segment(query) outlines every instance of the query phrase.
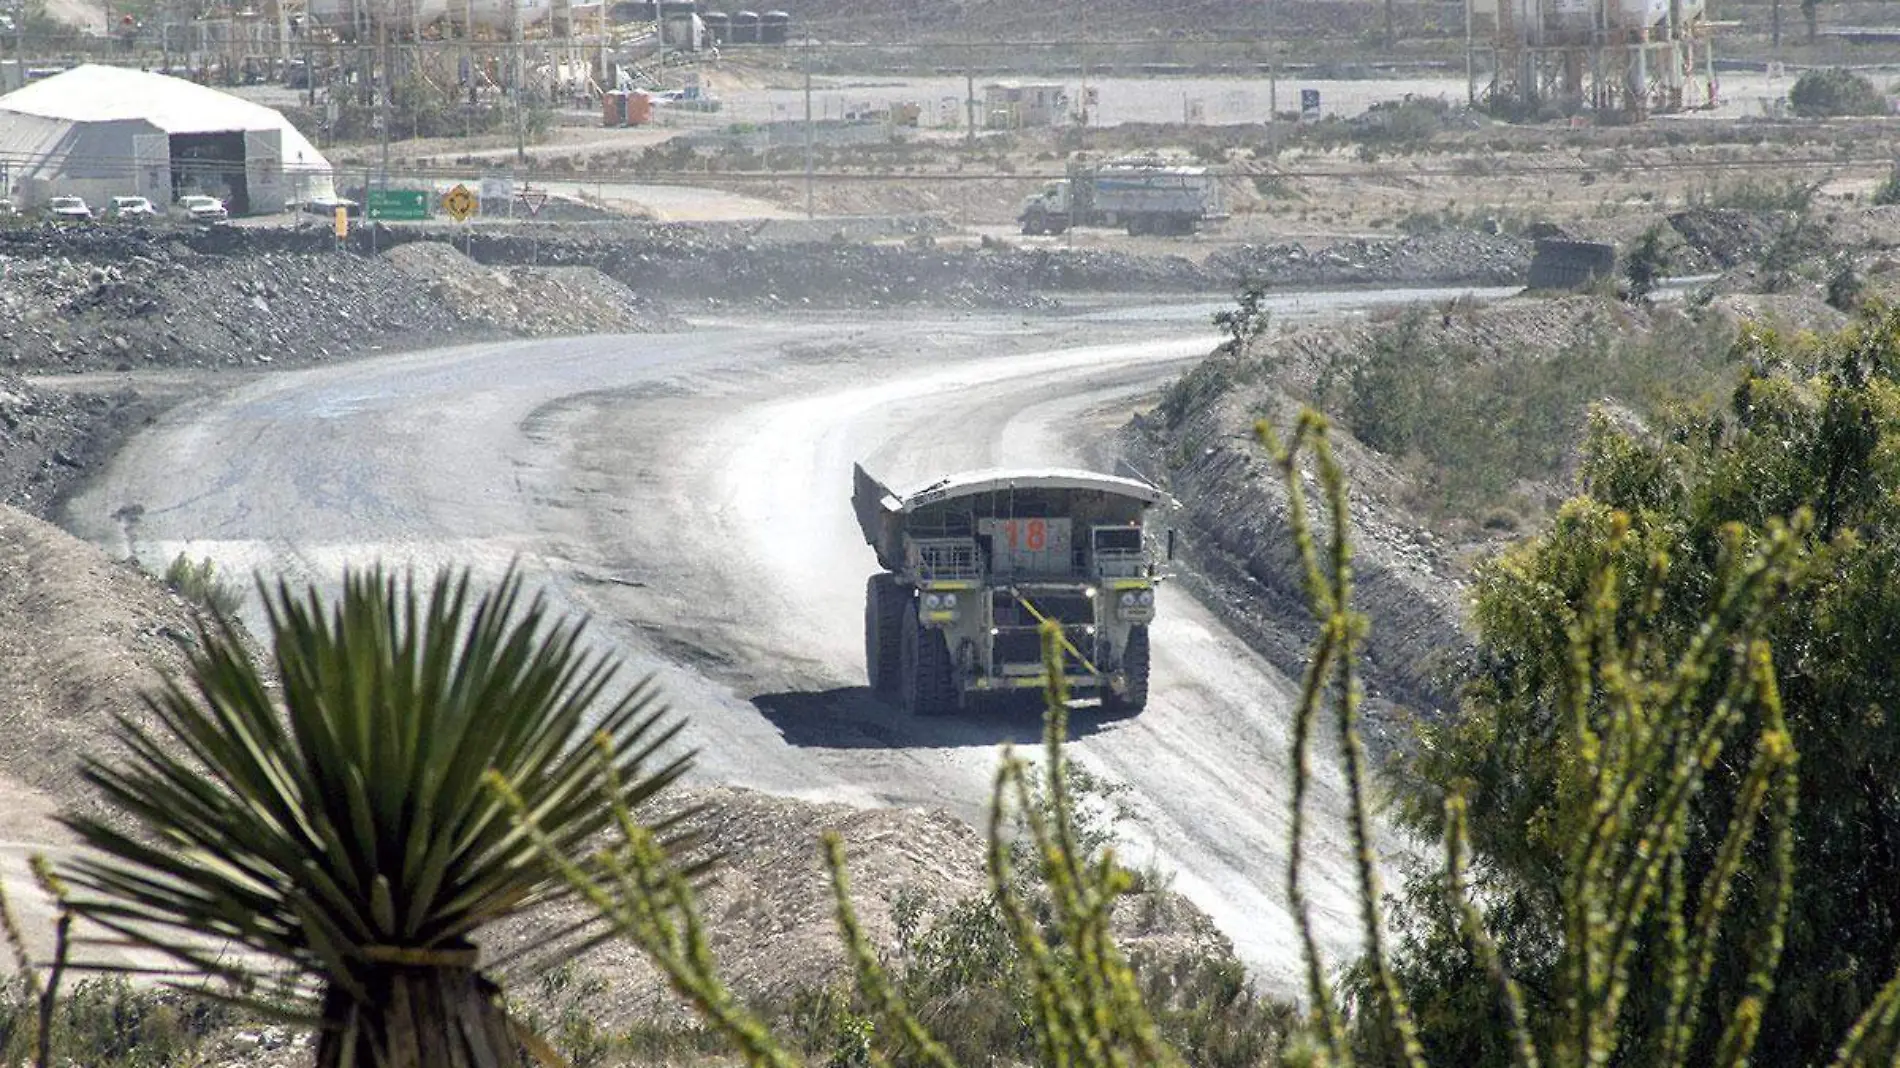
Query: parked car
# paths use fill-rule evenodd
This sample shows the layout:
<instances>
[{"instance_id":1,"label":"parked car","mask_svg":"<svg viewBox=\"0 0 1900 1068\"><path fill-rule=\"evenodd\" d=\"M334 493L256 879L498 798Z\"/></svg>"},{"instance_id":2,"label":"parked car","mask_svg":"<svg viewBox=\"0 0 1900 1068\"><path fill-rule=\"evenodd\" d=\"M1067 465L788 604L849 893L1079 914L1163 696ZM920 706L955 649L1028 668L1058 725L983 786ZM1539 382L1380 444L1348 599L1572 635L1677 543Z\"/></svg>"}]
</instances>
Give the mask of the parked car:
<instances>
[{"instance_id":1,"label":"parked car","mask_svg":"<svg viewBox=\"0 0 1900 1068\"><path fill-rule=\"evenodd\" d=\"M49 216L56 221L67 222L77 222L92 221L93 213L82 198L77 196L54 196L48 201L46 209Z\"/></svg>"},{"instance_id":2,"label":"parked car","mask_svg":"<svg viewBox=\"0 0 1900 1068\"><path fill-rule=\"evenodd\" d=\"M332 219L337 208L343 208L351 220L361 216L361 207L358 201L343 196L318 196L304 201L301 207L304 212Z\"/></svg>"},{"instance_id":3,"label":"parked car","mask_svg":"<svg viewBox=\"0 0 1900 1068\"><path fill-rule=\"evenodd\" d=\"M158 211L155 205L148 198L141 196L113 196L107 210L108 217L130 221L146 221L157 217Z\"/></svg>"},{"instance_id":4,"label":"parked car","mask_svg":"<svg viewBox=\"0 0 1900 1068\"><path fill-rule=\"evenodd\" d=\"M193 221L206 222L217 222L227 220L229 215L224 203L216 197L205 195L187 195L179 198L178 204Z\"/></svg>"}]
</instances>

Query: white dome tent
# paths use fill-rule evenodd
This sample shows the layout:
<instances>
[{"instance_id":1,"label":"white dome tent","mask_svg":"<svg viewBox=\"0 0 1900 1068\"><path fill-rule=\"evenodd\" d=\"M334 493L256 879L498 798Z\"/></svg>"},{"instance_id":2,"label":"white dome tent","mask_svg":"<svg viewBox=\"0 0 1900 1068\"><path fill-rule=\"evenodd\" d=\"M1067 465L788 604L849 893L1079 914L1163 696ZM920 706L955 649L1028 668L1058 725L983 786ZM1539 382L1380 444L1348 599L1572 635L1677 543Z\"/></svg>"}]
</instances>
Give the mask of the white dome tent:
<instances>
[{"instance_id":1,"label":"white dome tent","mask_svg":"<svg viewBox=\"0 0 1900 1068\"><path fill-rule=\"evenodd\" d=\"M332 167L316 148L278 111L196 83L154 73L100 65L83 65L0 97L0 195L10 195L20 207L32 207L55 195L78 195L96 208L118 195L140 195L164 206L191 192L219 196L234 215L271 213L334 193Z\"/></svg>"}]
</instances>

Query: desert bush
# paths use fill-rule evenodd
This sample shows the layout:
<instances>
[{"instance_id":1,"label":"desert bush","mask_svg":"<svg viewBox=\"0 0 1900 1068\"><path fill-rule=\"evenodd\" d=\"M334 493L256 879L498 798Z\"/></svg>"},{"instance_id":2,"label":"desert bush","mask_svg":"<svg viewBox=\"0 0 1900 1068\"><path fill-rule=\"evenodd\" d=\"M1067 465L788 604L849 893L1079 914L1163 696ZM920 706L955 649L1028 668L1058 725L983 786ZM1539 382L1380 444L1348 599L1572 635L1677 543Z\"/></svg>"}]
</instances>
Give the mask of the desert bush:
<instances>
[{"instance_id":1,"label":"desert bush","mask_svg":"<svg viewBox=\"0 0 1900 1068\"><path fill-rule=\"evenodd\" d=\"M1453 788L1468 791L1487 927L1526 982L1533 1019L1551 1008L1567 986L1550 950L1569 936L1551 909L1567 885L1564 782L1578 751L1565 738L1567 676L1578 613L1606 582L1620 590L1618 627L1663 663L1705 643L1705 615L1725 572L1718 548L1789 540L1789 571L1755 627L1756 667L1785 703L1787 738L1802 754L1788 853L1799 876L1797 901L1782 928L1784 958L1772 988L1758 986L1747 954L1726 950L1699 966L1712 996L1753 999L1761 1033L1760 1061L1769 1064L1860 1063L1835 1053L1850 1036L1868 1062L1890 1063L1899 914L1886 896L1867 891L1900 879L1890 844L1900 837L1894 734L1886 718L1897 697L1891 663L1900 554L1886 533L1897 520L1892 495L1900 438L1894 355L1900 352L1900 315L1880 311L1837 338L1799 344L1756 330L1737 357L1750 368L1725 405L1685 406L1642 435L1599 419L1586 450L1581 494L1563 507L1555 526L1480 571L1474 615L1482 640L1462 717L1432 730L1423 747L1426 788L1409 809L1417 827L1442 827L1437 798ZM1459 1019L1488 997L1481 961L1454 951L1463 921L1422 885L1398 912L1407 935L1398 959L1431 1010L1427 1041L1472 1066L1508 1063L1481 1014ZM1720 815L1748 796L1741 760L1724 753L1690 807L1680 864L1691 880L1719 868L1729 854ZM1660 1017L1636 1017L1625 1036L1632 1048L1682 1042L1698 1063L1715 1063L1728 1038L1712 1027L1670 1038ZM1730 937L1756 929L1782 908L1759 872L1737 879ZM1722 691L1741 667L1718 670L1679 712L1689 724L1712 724L1735 714ZM1674 981L1661 968L1631 983L1631 999L1656 996ZM1666 925L1643 931L1635 957L1655 960ZM1765 708L1739 710L1750 733L1769 727ZM1772 860L1774 852L1756 848L1749 863Z\"/></svg>"},{"instance_id":2,"label":"desert bush","mask_svg":"<svg viewBox=\"0 0 1900 1068\"><path fill-rule=\"evenodd\" d=\"M202 558L197 564L193 564L186 553L180 552L168 566L162 580L166 587L195 605L221 616L232 616L242 607L244 600L243 587L219 574L213 561L208 557Z\"/></svg>"},{"instance_id":3,"label":"desert bush","mask_svg":"<svg viewBox=\"0 0 1900 1068\"><path fill-rule=\"evenodd\" d=\"M1756 212L1806 212L1825 181L1807 182L1797 179L1782 181L1753 179L1744 177L1727 182L1717 180L1690 190L1686 198L1687 205L1694 208Z\"/></svg>"},{"instance_id":4,"label":"desert bush","mask_svg":"<svg viewBox=\"0 0 1900 1068\"><path fill-rule=\"evenodd\" d=\"M1871 196L1872 203L1877 206L1885 206L1900 203L1900 167L1895 167L1873 192Z\"/></svg>"},{"instance_id":5,"label":"desert bush","mask_svg":"<svg viewBox=\"0 0 1900 1068\"><path fill-rule=\"evenodd\" d=\"M519 1038L471 937L490 924L570 891L566 878L524 848L488 778L511 783L561 843L595 839L612 816L580 791L601 762L614 772L628 805L652 796L682 774L689 758L655 756L678 731L648 686L615 687L617 664L587 650L580 625L555 622L545 598L524 598L518 572L485 595L472 595L468 575L443 571L431 581L349 570L336 599L281 583L266 597L272 659L269 685L228 618L202 623L184 675L147 696L148 722L120 718L118 757L85 761L82 774L117 809L113 817L66 813L60 818L88 848L65 865L69 909L115 938L231 984L228 995L317 1025L315 1060L321 1066L496 1068L511 1061ZM585 933L571 931L538 949L556 955Z\"/></svg>"},{"instance_id":6,"label":"desert bush","mask_svg":"<svg viewBox=\"0 0 1900 1068\"><path fill-rule=\"evenodd\" d=\"M1625 258L1625 278L1627 282L1627 298L1633 303L1648 304L1656 286L1670 266L1668 254L1662 243L1662 229L1660 225L1651 225L1630 249Z\"/></svg>"},{"instance_id":7,"label":"desert bush","mask_svg":"<svg viewBox=\"0 0 1900 1068\"><path fill-rule=\"evenodd\" d=\"M1561 476L1584 435L1588 405L1611 396L1643 413L1716 389L1728 373L1731 330L1717 319L1658 318L1647 332L1622 332L1611 321L1589 326L1553 353L1510 347L1494 350L1436 336L1437 314L1417 307L1377 334L1344 370L1339 398L1320 398L1336 405L1357 438L1393 457L1418 459L1413 505L1437 519L1466 516L1509 505L1519 482Z\"/></svg>"},{"instance_id":8,"label":"desert bush","mask_svg":"<svg viewBox=\"0 0 1900 1068\"><path fill-rule=\"evenodd\" d=\"M1789 91L1789 102L1796 115L1805 118L1821 118L1888 114L1889 110L1885 97L1873 83L1861 75L1841 68L1808 70L1799 77Z\"/></svg>"},{"instance_id":9,"label":"desert bush","mask_svg":"<svg viewBox=\"0 0 1900 1068\"><path fill-rule=\"evenodd\" d=\"M1211 315L1212 325L1226 333L1229 339L1226 345L1231 355L1244 355L1251 343L1266 333L1271 324L1270 312L1265 308L1266 292L1264 284L1254 282L1243 283L1235 308L1222 310Z\"/></svg>"}]
</instances>

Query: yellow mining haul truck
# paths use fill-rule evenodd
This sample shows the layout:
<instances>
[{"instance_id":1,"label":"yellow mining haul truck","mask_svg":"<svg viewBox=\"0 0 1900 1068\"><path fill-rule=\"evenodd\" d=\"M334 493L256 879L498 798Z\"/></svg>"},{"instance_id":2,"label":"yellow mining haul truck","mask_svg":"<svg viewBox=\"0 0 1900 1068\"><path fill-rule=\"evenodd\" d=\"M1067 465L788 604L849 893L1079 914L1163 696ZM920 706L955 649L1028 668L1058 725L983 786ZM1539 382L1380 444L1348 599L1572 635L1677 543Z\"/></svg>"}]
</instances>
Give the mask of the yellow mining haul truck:
<instances>
[{"instance_id":1,"label":"yellow mining haul truck","mask_svg":"<svg viewBox=\"0 0 1900 1068\"><path fill-rule=\"evenodd\" d=\"M869 682L878 693L896 698L913 714L938 715L965 708L981 695L1037 688L1043 680L1039 627L1047 619L1060 624L1064 672L1073 693L1099 696L1105 713L1138 713L1147 703L1150 661L1148 627L1154 616L1158 564L1146 526L1150 512L1166 495L1146 482L1084 471L1055 469L977 471L948 477L905 495L893 492L858 466L854 468L854 508L867 542L874 548L883 571L867 580L865 608L866 665Z\"/></svg>"}]
</instances>

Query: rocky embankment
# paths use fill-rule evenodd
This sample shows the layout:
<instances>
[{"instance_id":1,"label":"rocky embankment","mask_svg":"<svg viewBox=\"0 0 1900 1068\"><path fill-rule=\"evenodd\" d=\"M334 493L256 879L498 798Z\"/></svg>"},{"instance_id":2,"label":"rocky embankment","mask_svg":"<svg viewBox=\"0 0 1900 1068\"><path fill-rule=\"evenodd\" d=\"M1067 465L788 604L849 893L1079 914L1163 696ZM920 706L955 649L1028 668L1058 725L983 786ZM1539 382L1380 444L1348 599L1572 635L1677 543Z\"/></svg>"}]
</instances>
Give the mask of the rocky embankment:
<instances>
[{"instance_id":1,"label":"rocky embankment","mask_svg":"<svg viewBox=\"0 0 1900 1068\"><path fill-rule=\"evenodd\" d=\"M1283 432L1297 415L1298 406L1286 398L1235 392L1137 418L1124 432L1124 450L1142 459L1182 505L1173 522L1182 536L1183 580L1254 647L1294 680L1304 672L1316 631L1291 525L1288 488L1266 449L1254 441L1253 426L1264 414ZM1429 716L1452 706L1451 671L1471 644L1462 626L1462 592L1436 536L1411 520L1384 489L1397 479L1384 459L1335 432L1332 439L1349 474L1355 605L1372 623L1362 654L1369 713L1365 722L1368 744L1383 754L1402 749L1410 733L1398 708ZM1322 491L1309 461L1303 485L1316 522L1326 522Z\"/></svg>"},{"instance_id":2,"label":"rocky embankment","mask_svg":"<svg viewBox=\"0 0 1900 1068\"><path fill-rule=\"evenodd\" d=\"M1493 283L1519 278L1530 253L1516 239L1456 232L1384 242L1352 241L1316 251L1277 245L1216 252L1200 263L1183 255L1145 256L1095 249L1026 248L995 241L976 248L939 247L929 226L898 226L867 234L813 223L690 225L619 222L505 230L358 230L341 246L321 227L170 229L20 227L0 230L0 500L42 514L164 400L119 384L47 390L20 377L75 372L242 371L301 366L364 353L507 337L643 331L676 324L670 309L746 306L764 309L859 308L920 304L948 307L1036 307L1068 293L1136 292L1230 294L1246 280L1269 287Z\"/></svg>"}]
</instances>

